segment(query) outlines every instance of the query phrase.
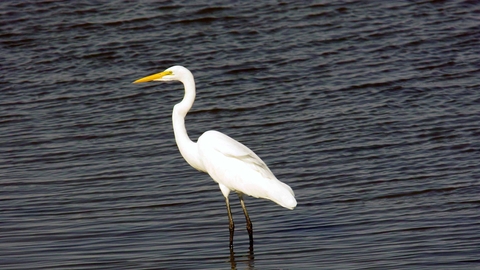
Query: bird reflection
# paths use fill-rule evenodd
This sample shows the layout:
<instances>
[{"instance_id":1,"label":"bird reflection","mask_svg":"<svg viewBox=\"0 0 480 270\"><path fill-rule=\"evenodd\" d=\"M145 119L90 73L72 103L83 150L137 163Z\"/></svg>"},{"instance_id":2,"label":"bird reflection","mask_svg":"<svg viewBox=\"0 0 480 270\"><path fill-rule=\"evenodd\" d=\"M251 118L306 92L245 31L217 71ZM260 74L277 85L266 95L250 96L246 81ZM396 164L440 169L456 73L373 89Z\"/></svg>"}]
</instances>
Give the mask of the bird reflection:
<instances>
[{"instance_id":1,"label":"bird reflection","mask_svg":"<svg viewBox=\"0 0 480 270\"><path fill-rule=\"evenodd\" d=\"M248 253L246 255L242 255L238 256L238 261L239 263L243 263L247 264L245 269L254 269L254 256L253 241L251 241L249 247ZM235 254L233 246L230 246L230 260L231 268L232 270L236 270L237 268L237 261L235 257Z\"/></svg>"}]
</instances>

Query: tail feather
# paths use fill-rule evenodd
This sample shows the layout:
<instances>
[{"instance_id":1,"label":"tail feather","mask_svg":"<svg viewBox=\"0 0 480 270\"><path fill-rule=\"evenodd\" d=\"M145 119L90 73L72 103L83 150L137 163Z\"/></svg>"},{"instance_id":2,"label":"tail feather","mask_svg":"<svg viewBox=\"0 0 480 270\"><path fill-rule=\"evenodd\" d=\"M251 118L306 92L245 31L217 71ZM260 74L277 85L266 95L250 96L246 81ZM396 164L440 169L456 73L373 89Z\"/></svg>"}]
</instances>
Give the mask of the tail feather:
<instances>
[{"instance_id":1,"label":"tail feather","mask_svg":"<svg viewBox=\"0 0 480 270\"><path fill-rule=\"evenodd\" d=\"M269 199L283 207L292 210L296 207L297 203L296 199L295 199L293 190L288 185L283 183L279 181L280 185L279 185L275 188L270 189L269 192Z\"/></svg>"}]
</instances>

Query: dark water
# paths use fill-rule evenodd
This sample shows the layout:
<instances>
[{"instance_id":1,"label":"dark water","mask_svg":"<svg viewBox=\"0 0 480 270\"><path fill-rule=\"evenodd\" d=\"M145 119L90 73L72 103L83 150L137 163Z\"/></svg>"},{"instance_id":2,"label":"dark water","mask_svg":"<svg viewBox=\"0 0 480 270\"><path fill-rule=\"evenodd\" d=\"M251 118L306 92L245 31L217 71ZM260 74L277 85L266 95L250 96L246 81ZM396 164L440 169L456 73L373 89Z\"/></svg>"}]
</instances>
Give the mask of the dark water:
<instances>
[{"instance_id":1,"label":"dark water","mask_svg":"<svg viewBox=\"0 0 480 270\"><path fill-rule=\"evenodd\" d=\"M1 80L0 93L0 269L277 269L480 269L480 5L475 1L241 1L180 1L155 3L148 1L0 1ZM173 105L184 96L180 83L131 85L131 81L177 64L190 68L197 79L197 100L186 124L193 140L209 129L219 130L246 144L264 159L278 178L293 187L299 206L292 212L271 202L249 198L245 199L254 225L254 253L250 253L241 208L235 197L231 196L236 224L234 255L228 249L228 222L223 198L216 184L207 176L189 167L179 154L174 141L170 119Z\"/></svg>"}]
</instances>

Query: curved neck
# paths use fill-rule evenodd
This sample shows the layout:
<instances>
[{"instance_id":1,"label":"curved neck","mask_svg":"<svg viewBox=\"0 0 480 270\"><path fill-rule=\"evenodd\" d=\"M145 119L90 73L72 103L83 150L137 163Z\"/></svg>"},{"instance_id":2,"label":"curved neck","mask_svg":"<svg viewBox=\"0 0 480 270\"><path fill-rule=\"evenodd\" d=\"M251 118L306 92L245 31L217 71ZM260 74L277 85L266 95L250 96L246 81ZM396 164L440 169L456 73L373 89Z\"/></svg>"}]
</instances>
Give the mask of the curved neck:
<instances>
[{"instance_id":1,"label":"curved neck","mask_svg":"<svg viewBox=\"0 0 480 270\"><path fill-rule=\"evenodd\" d=\"M205 171L203 165L198 156L198 151L197 144L190 139L186 130L185 123L185 119L186 115L191 108L194 102L196 93L195 92L195 82L191 73L180 81L184 84L185 92L184 97L181 102L175 105L173 110L172 117L173 126L175 138L178 147L181 154L184 158L191 166L200 171Z\"/></svg>"}]
</instances>

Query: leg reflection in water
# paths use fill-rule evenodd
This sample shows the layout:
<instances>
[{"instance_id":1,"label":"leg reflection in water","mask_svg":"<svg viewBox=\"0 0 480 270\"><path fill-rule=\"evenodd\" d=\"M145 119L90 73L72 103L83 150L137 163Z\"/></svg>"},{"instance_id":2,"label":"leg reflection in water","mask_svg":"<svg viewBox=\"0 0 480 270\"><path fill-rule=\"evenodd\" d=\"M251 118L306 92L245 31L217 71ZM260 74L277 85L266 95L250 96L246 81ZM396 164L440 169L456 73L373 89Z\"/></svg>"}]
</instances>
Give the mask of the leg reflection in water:
<instances>
[{"instance_id":1,"label":"leg reflection in water","mask_svg":"<svg viewBox=\"0 0 480 270\"><path fill-rule=\"evenodd\" d=\"M246 269L254 269L254 260L253 243L251 242L249 246L249 249L247 254L237 256L237 260L235 257L235 254L233 246L230 246L230 259L231 269L233 270L237 269L237 262L246 264Z\"/></svg>"}]
</instances>

